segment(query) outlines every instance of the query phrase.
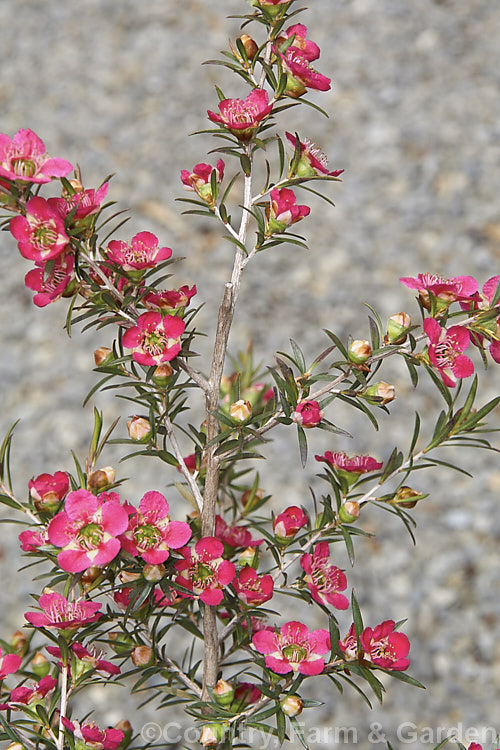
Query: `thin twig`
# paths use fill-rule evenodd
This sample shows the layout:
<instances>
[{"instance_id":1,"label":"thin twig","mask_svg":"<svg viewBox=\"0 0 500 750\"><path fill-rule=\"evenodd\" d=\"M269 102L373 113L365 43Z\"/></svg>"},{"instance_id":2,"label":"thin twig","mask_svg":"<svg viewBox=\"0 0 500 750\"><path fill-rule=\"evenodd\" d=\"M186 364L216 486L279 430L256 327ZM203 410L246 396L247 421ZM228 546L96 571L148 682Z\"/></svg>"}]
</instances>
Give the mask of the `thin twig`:
<instances>
[{"instance_id":1,"label":"thin twig","mask_svg":"<svg viewBox=\"0 0 500 750\"><path fill-rule=\"evenodd\" d=\"M203 511L203 497L195 479L189 470L186 465L179 445L175 433L173 424L167 414L164 415L163 421L170 442L176 458L179 464L180 470L188 483L200 513Z\"/></svg>"}]
</instances>

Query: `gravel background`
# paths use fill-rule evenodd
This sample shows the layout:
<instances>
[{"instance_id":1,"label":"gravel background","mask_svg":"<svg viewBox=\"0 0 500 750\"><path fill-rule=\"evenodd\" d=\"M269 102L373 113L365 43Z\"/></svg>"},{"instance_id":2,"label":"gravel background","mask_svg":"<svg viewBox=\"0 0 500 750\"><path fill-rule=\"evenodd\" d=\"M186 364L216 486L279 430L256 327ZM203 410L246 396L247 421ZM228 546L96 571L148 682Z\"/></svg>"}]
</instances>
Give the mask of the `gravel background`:
<instances>
[{"instance_id":1,"label":"gravel background","mask_svg":"<svg viewBox=\"0 0 500 750\"><path fill-rule=\"evenodd\" d=\"M374 303L383 318L402 309L415 310L411 294L398 283L398 277L426 270L447 275L473 274L482 282L498 271L500 169L500 46L500 5L497 0L312 0L304 20L323 51L317 69L333 77L333 90L314 99L334 115L326 121L304 106L281 121L283 128L302 131L322 145L333 168L346 168L344 184L331 187L337 209L312 202L312 217L300 226L310 240L309 252L286 246L264 256L247 271L232 346L253 339L257 356L265 362L293 336L311 356L325 345L322 326L362 339L368 333L362 301ZM216 103L212 85L221 81L228 96L241 96L245 91L220 68L199 66L236 35L237 21L225 21L225 14L246 12L244 0L198 0L133 2L129 0L2 0L0 14L2 132L13 134L20 127L32 127L45 141L49 152L80 164L89 187L115 171L110 196L133 212L125 237L147 227L186 259L178 273L179 283L198 283L199 299L207 302L202 320L210 331L231 255L214 222L180 216L178 171L202 160L213 145L207 137L187 138L187 133L206 126L205 111ZM500 470L495 455L461 455L458 460L477 474L473 481L454 473L418 478L433 495L414 512L419 525L417 547L382 514L371 511L366 526L377 532L377 539L358 545L358 564L348 579L355 586L367 623L409 617L405 629L412 642L412 674L428 685L425 693L390 680L386 703L370 712L354 692L339 696L325 683L319 686L326 703L317 713L317 726L355 727L360 748L380 739L375 721L395 746L405 744L396 729L403 722L415 723L419 739L411 747L432 747L440 727L500 727L500 597L498 541L500 537ZM8 234L0 237L2 355L0 366L2 430L20 416L14 460L16 483L21 493L32 475L69 467L68 447L83 455L91 427L90 406L82 413L77 407L94 381L92 351L96 344L108 344L107 336L64 337L64 304L37 311L22 281L28 268ZM395 443L403 441L415 408L428 415L439 405L433 392L414 394L399 368L383 373L396 384L400 397L378 435L350 415L335 415L356 437L355 444L315 438L311 450L341 447L386 458ZM316 471L310 462L305 475L297 467L297 447L285 432L268 451L275 460L265 482L278 507L307 500L307 481ZM1 600L4 637L18 626L28 601L29 577L13 575L19 563L15 533L3 527ZM160 489L170 480L151 469L126 487L131 500L152 487ZM120 404L100 396L97 401L109 421L119 412ZM102 721L115 722L123 713L123 695L113 690L118 699ZM498 391L498 370L490 369L482 379L489 396ZM314 747L335 746L335 735L322 735L311 737ZM138 712L133 725L139 728L146 714ZM94 705L102 703L101 693L89 696ZM431 726L433 738L420 730ZM110 451L104 462L117 461Z\"/></svg>"}]
</instances>

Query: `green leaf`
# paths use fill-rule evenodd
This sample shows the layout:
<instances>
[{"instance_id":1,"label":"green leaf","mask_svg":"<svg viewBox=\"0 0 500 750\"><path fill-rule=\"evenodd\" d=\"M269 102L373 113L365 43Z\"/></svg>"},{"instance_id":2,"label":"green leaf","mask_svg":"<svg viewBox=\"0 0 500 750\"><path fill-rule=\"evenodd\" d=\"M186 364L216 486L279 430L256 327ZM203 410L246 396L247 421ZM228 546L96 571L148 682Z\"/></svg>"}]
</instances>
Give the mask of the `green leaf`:
<instances>
[{"instance_id":1,"label":"green leaf","mask_svg":"<svg viewBox=\"0 0 500 750\"><path fill-rule=\"evenodd\" d=\"M301 373L305 373L307 368L306 369L306 364L305 359L301 350L297 343L292 339L290 339L290 342L295 360L299 369Z\"/></svg>"},{"instance_id":2,"label":"green leaf","mask_svg":"<svg viewBox=\"0 0 500 750\"><path fill-rule=\"evenodd\" d=\"M281 709L276 712L276 724L278 739L280 746L283 744L286 736L286 720L284 714Z\"/></svg>"},{"instance_id":3,"label":"green leaf","mask_svg":"<svg viewBox=\"0 0 500 750\"><path fill-rule=\"evenodd\" d=\"M307 461L308 450L306 434L303 428L300 424L297 424L297 428L299 447L301 461L303 469L305 468Z\"/></svg>"},{"instance_id":4,"label":"green leaf","mask_svg":"<svg viewBox=\"0 0 500 750\"><path fill-rule=\"evenodd\" d=\"M306 740L304 732L302 727L296 717L290 717L290 722L299 740L303 747L309 750L309 746Z\"/></svg>"},{"instance_id":5,"label":"green leaf","mask_svg":"<svg viewBox=\"0 0 500 750\"><path fill-rule=\"evenodd\" d=\"M355 559L355 555L353 543L349 530L344 525L340 525L340 529L343 536L351 566L354 566Z\"/></svg>"},{"instance_id":6,"label":"green leaf","mask_svg":"<svg viewBox=\"0 0 500 750\"><path fill-rule=\"evenodd\" d=\"M353 588L352 592L351 601L353 617L354 624L356 635L359 639L359 637L364 628L361 612Z\"/></svg>"}]
</instances>

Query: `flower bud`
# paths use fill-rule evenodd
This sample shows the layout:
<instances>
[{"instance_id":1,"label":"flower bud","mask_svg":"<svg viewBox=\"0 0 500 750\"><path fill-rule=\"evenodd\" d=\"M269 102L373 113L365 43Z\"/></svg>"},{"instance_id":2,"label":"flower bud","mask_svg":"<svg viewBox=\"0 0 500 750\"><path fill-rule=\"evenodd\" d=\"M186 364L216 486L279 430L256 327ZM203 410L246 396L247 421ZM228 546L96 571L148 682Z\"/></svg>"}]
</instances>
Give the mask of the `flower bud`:
<instances>
[{"instance_id":1,"label":"flower bud","mask_svg":"<svg viewBox=\"0 0 500 750\"><path fill-rule=\"evenodd\" d=\"M152 434L151 425L147 419L135 415L133 418L127 421L127 426L129 435L132 440L140 442L146 442L150 439Z\"/></svg>"},{"instance_id":2,"label":"flower bud","mask_svg":"<svg viewBox=\"0 0 500 750\"><path fill-rule=\"evenodd\" d=\"M217 723L213 723L204 725L201 731L199 743L206 747L214 747L224 740L226 732L226 728L224 725Z\"/></svg>"},{"instance_id":3,"label":"flower bud","mask_svg":"<svg viewBox=\"0 0 500 750\"><path fill-rule=\"evenodd\" d=\"M103 489L113 484L116 476L116 470L112 467L108 466L101 469L96 470L90 473L87 479L87 489L91 491Z\"/></svg>"},{"instance_id":4,"label":"flower bud","mask_svg":"<svg viewBox=\"0 0 500 750\"><path fill-rule=\"evenodd\" d=\"M100 346L94 352L94 359L96 367L99 367L103 365L107 364L114 359L113 351L109 348Z\"/></svg>"},{"instance_id":5,"label":"flower bud","mask_svg":"<svg viewBox=\"0 0 500 750\"><path fill-rule=\"evenodd\" d=\"M258 50L258 46L256 42L251 37L246 34L242 34L239 38L241 41L245 50L248 60L251 61L255 58Z\"/></svg>"},{"instance_id":6,"label":"flower bud","mask_svg":"<svg viewBox=\"0 0 500 750\"><path fill-rule=\"evenodd\" d=\"M151 666L154 662L154 656L153 649L148 646L143 645L141 646L137 646L132 649L131 659L135 667L142 666Z\"/></svg>"},{"instance_id":7,"label":"flower bud","mask_svg":"<svg viewBox=\"0 0 500 750\"><path fill-rule=\"evenodd\" d=\"M384 339L385 343L394 344L402 344L406 339L408 330L411 325L411 319L410 315L404 312L399 312L399 313L392 315L387 322L386 333Z\"/></svg>"},{"instance_id":8,"label":"flower bud","mask_svg":"<svg viewBox=\"0 0 500 750\"><path fill-rule=\"evenodd\" d=\"M251 404L247 401L239 399L241 400L235 402L231 404L229 412L231 417L235 422L240 423L244 423L251 417L252 413L252 409Z\"/></svg>"},{"instance_id":9,"label":"flower bud","mask_svg":"<svg viewBox=\"0 0 500 750\"><path fill-rule=\"evenodd\" d=\"M259 561L259 548L256 546L249 546L239 554L238 563L240 567L249 566L257 570Z\"/></svg>"},{"instance_id":10,"label":"flower bud","mask_svg":"<svg viewBox=\"0 0 500 750\"><path fill-rule=\"evenodd\" d=\"M418 501L428 496L427 494L423 494L407 486L401 486L390 500L390 503L407 509L411 509L415 507Z\"/></svg>"},{"instance_id":11,"label":"flower bud","mask_svg":"<svg viewBox=\"0 0 500 750\"><path fill-rule=\"evenodd\" d=\"M165 573L165 566L161 564L153 565L155 564L146 564L143 569L143 575L146 580L150 582L158 582L164 577Z\"/></svg>"},{"instance_id":12,"label":"flower bud","mask_svg":"<svg viewBox=\"0 0 500 750\"><path fill-rule=\"evenodd\" d=\"M41 651L37 651L33 657L31 664L31 668L33 673L40 679L48 675L51 669L51 664Z\"/></svg>"},{"instance_id":13,"label":"flower bud","mask_svg":"<svg viewBox=\"0 0 500 750\"><path fill-rule=\"evenodd\" d=\"M90 590L97 579L98 580L103 574L103 569L97 566L92 566L81 573L80 583L84 586L85 590Z\"/></svg>"},{"instance_id":14,"label":"flower bud","mask_svg":"<svg viewBox=\"0 0 500 750\"><path fill-rule=\"evenodd\" d=\"M323 416L323 413L320 409L319 403L314 400L298 402L293 417L293 419L304 428L313 428L319 425Z\"/></svg>"},{"instance_id":15,"label":"flower bud","mask_svg":"<svg viewBox=\"0 0 500 750\"><path fill-rule=\"evenodd\" d=\"M122 732L124 736L119 746L120 750L122 750L128 746L132 738L133 730L131 723L125 719L121 719L114 725L114 729Z\"/></svg>"},{"instance_id":16,"label":"flower bud","mask_svg":"<svg viewBox=\"0 0 500 750\"><path fill-rule=\"evenodd\" d=\"M340 507L338 515L341 522L347 524L355 522L358 517L359 517L360 509L359 503L355 501L346 501Z\"/></svg>"},{"instance_id":17,"label":"flower bud","mask_svg":"<svg viewBox=\"0 0 500 750\"><path fill-rule=\"evenodd\" d=\"M128 583L136 581L142 576L139 573L123 570L119 574L119 579L121 583Z\"/></svg>"},{"instance_id":18,"label":"flower bud","mask_svg":"<svg viewBox=\"0 0 500 750\"><path fill-rule=\"evenodd\" d=\"M301 698L297 695L288 695L281 701L280 705L283 712L286 716L293 717L298 716L302 712L303 708L303 702Z\"/></svg>"},{"instance_id":19,"label":"flower bud","mask_svg":"<svg viewBox=\"0 0 500 750\"><path fill-rule=\"evenodd\" d=\"M167 362L155 367L152 378L153 382L160 387L165 388L170 381L171 377L173 373L173 369L171 365Z\"/></svg>"},{"instance_id":20,"label":"flower bud","mask_svg":"<svg viewBox=\"0 0 500 750\"><path fill-rule=\"evenodd\" d=\"M264 497L264 493L262 489L258 488L254 491L252 490L248 490L243 493L241 500L244 510L245 514L252 511L259 503Z\"/></svg>"},{"instance_id":21,"label":"flower bud","mask_svg":"<svg viewBox=\"0 0 500 750\"><path fill-rule=\"evenodd\" d=\"M371 356L372 352L372 348L369 342L365 340L355 340L351 342L348 351L348 356L351 361L356 364L362 364Z\"/></svg>"},{"instance_id":22,"label":"flower bud","mask_svg":"<svg viewBox=\"0 0 500 750\"><path fill-rule=\"evenodd\" d=\"M108 640L111 647L113 651L117 654L122 654L129 653L133 645L133 641L131 637L124 633L120 631L112 631L108 633Z\"/></svg>"},{"instance_id":23,"label":"flower bud","mask_svg":"<svg viewBox=\"0 0 500 750\"><path fill-rule=\"evenodd\" d=\"M364 398L371 403L375 403L384 405L394 400L396 396L394 385L381 381L368 387L362 394L363 398Z\"/></svg>"},{"instance_id":24,"label":"flower bud","mask_svg":"<svg viewBox=\"0 0 500 750\"><path fill-rule=\"evenodd\" d=\"M219 679L214 688L214 694L216 702L220 705L225 706L229 705L233 700L235 691L233 686L229 683L223 679Z\"/></svg>"},{"instance_id":25,"label":"flower bud","mask_svg":"<svg viewBox=\"0 0 500 750\"><path fill-rule=\"evenodd\" d=\"M281 544L289 544L297 534L308 522L308 518L304 511L299 506L290 506L273 519L273 529L277 542Z\"/></svg>"},{"instance_id":26,"label":"flower bud","mask_svg":"<svg viewBox=\"0 0 500 750\"><path fill-rule=\"evenodd\" d=\"M18 630L14 632L10 641L10 644L14 652L23 655L26 649L27 643L27 639L25 635L22 630Z\"/></svg>"}]
</instances>

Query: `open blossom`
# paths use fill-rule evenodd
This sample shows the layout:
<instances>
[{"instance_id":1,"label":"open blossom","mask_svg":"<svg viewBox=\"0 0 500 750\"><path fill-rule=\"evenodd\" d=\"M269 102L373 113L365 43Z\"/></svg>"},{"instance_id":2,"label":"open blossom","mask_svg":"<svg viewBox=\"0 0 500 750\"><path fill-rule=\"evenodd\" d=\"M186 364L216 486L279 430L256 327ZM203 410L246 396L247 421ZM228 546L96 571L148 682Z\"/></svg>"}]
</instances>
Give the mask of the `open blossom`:
<instances>
[{"instance_id":1,"label":"open blossom","mask_svg":"<svg viewBox=\"0 0 500 750\"><path fill-rule=\"evenodd\" d=\"M43 611L26 612L25 617L34 627L54 628L59 630L76 629L94 622L101 617L101 604L83 600L69 601L62 595L56 592L48 592L39 597L38 602Z\"/></svg>"},{"instance_id":2,"label":"open blossom","mask_svg":"<svg viewBox=\"0 0 500 750\"><path fill-rule=\"evenodd\" d=\"M48 203L58 211L63 218L73 211L72 224L98 212L102 203L108 192L109 183L107 182L97 189L85 189L79 185L73 194L66 194L58 198L49 198Z\"/></svg>"},{"instance_id":3,"label":"open blossom","mask_svg":"<svg viewBox=\"0 0 500 750\"><path fill-rule=\"evenodd\" d=\"M439 371L445 385L449 387L455 387L457 380L468 377L473 374L474 366L472 362L463 352L470 345L470 333L464 326L453 326L447 329L441 327L434 318L426 318L423 323L424 330L428 338L428 355L430 363Z\"/></svg>"},{"instance_id":4,"label":"open blossom","mask_svg":"<svg viewBox=\"0 0 500 750\"><path fill-rule=\"evenodd\" d=\"M278 189L276 188L270 192L270 202L266 210L267 223L268 225L267 230L270 235L276 232L282 232L289 226L299 221L310 214L310 207L296 204L296 197L293 191L287 188Z\"/></svg>"},{"instance_id":5,"label":"open blossom","mask_svg":"<svg viewBox=\"0 0 500 750\"><path fill-rule=\"evenodd\" d=\"M215 168L205 163L196 164L191 173L187 170L181 170L181 179L185 190L196 192L200 198L209 204L213 204L216 197L212 194L211 181L213 172L215 171L215 177L217 184L223 180L225 164L222 159L219 159Z\"/></svg>"},{"instance_id":6,"label":"open blossom","mask_svg":"<svg viewBox=\"0 0 500 750\"><path fill-rule=\"evenodd\" d=\"M21 665L22 659L18 654L6 654L2 657L2 650L0 646L0 681L5 677L10 674L14 673L18 670Z\"/></svg>"},{"instance_id":7,"label":"open blossom","mask_svg":"<svg viewBox=\"0 0 500 750\"><path fill-rule=\"evenodd\" d=\"M146 563L157 565L168 559L171 549L177 549L185 545L191 537L191 530L188 523L169 520L169 506L164 496L155 490L145 493L139 504L139 510L132 513L129 520L128 528L120 538L123 549L135 557L140 555Z\"/></svg>"},{"instance_id":8,"label":"open blossom","mask_svg":"<svg viewBox=\"0 0 500 750\"><path fill-rule=\"evenodd\" d=\"M293 41L292 46L298 49L308 61L313 61L319 58L320 54L320 50L317 44L307 38L307 27L301 23L290 26L287 30L281 31L277 42L278 46L282 45L293 36Z\"/></svg>"},{"instance_id":9,"label":"open blossom","mask_svg":"<svg viewBox=\"0 0 500 750\"><path fill-rule=\"evenodd\" d=\"M307 525L308 521L307 515L299 506L290 506L273 519L273 530L276 536L277 540L286 543L290 542L296 535L300 529Z\"/></svg>"},{"instance_id":10,"label":"open blossom","mask_svg":"<svg viewBox=\"0 0 500 750\"><path fill-rule=\"evenodd\" d=\"M163 317L160 313L148 312L138 316L137 325L126 330L123 336L123 345L133 350L132 359L142 365L151 366L174 359L181 350L180 337L185 331L185 322L177 316L167 315Z\"/></svg>"},{"instance_id":11,"label":"open blossom","mask_svg":"<svg viewBox=\"0 0 500 750\"><path fill-rule=\"evenodd\" d=\"M324 670L324 654L330 651L330 637L328 631L321 629L310 632L306 625L296 621L292 621L285 624L279 631L263 630L253 635L252 642L257 651L265 655L265 665L277 674L285 674L291 671L306 675L318 675Z\"/></svg>"},{"instance_id":12,"label":"open blossom","mask_svg":"<svg viewBox=\"0 0 500 750\"><path fill-rule=\"evenodd\" d=\"M388 620L378 625L373 629L367 626L360 635L360 644L364 651L364 658L372 663L385 669L389 669L399 671L405 670L409 665L409 659L406 658L410 647L409 641L406 635L394 630L395 623L394 620Z\"/></svg>"},{"instance_id":13,"label":"open blossom","mask_svg":"<svg viewBox=\"0 0 500 750\"><path fill-rule=\"evenodd\" d=\"M121 504L117 493L103 493L97 497L87 490L82 489L70 493L66 499L64 511L57 514L51 521L48 527L49 541L57 547L62 547L62 551L58 554L58 564L65 571L74 573L83 571L93 566L104 566L114 559L120 550L121 544L117 537L128 528L128 512Z\"/></svg>"},{"instance_id":14,"label":"open blossom","mask_svg":"<svg viewBox=\"0 0 500 750\"><path fill-rule=\"evenodd\" d=\"M124 738L124 733L120 730L112 728L101 730L93 723L80 723L76 721L71 721L63 716L62 721L66 729L73 733L76 739L81 741L86 747L90 747L93 750L116 750Z\"/></svg>"},{"instance_id":15,"label":"open blossom","mask_svg":"<svg viewBox=\"0 0 500 750\"><path fill-rule=\"evenodd\" d=\"M472 276L463 276L446 278L435 274L424 273L420 274L416 277L401 277L399 281L409 288L416 289L423 304L426 309L430 309L430 295L437 297L437 311L440 312L448 307L454 301L464 302L473 298L477 291L477 282Z\"/></svg>"},{"instance_id":16,"label":"open blossom","mask_svg":"<svg viewBox=\"0 0 500 750\"><path fill-rule=\"evenodd\" d=\"M326 451L324 455L316 455L315 460L326 463L336 471L350 484L355 483L361 474L377 471L382 468L383 464L371 456L359 455L348 457L345 452L338 452Z\"/></svg>"},{"instance_id":17,"label":"open blossom","mask_svg":"<svg viewBox=\"0 0 500 750\"><path fill-rule=\"evenodd\" d=\"M57 685L58 680L47 675L38 682L34 684L31 688L27 686L20 686L12 690L8 699L8 703L0 705L0 709L17 709L21 706L28 706L37 703L45 698Z\"/></svg>"},{"instance_id":18,"label":"open blossom","mask_svg":"<svg viewBox=\"0 0 500 750\"><path fill-rule=\"evenodd\" d=\"M184 559L176 562L174 566L178 573L175 583L191 591L193 596L199 597L205 604L213 606L220 604L223 598L222 588L230 584L236 574L234 563L223 559L224 546L217 538L208 536L201 539L196 543L194 550L188 547L181 548L179 551ZM181 592L181 596L190 596Z\"/></svg>"},{"instance_id":19,"label":"open blossom","mask_svg":"<svg viewBox=\"0 0 500 750\"><path fill-rule=\"evenodd\" d=\"M240 570L238 576L233 580L233 585L238 596L245 604L252 607L257 606L271 599L274 592L274 583L271 575L266 574L259 576L255 570L249 566L245 566Z\"/></svg>"},{"instance_id":20,"label":"open blossom","mask_svg":"<svg viewBox=\"0 0 500 750\"><path fill-rule=\"evenodd\" d=\"M99 658L94 651L90 651L79 643L73 643L70 648L77 660L83 663L84 668L92 669L112 675L116 674L120 674L121 670L116 664ZM46 649L52 656L61 659L61 651L59 647L55 646L47 646Z\"/></svg>"},{"instance_id":21,"label":"open blossom","mask_svg":"<svg viewBox=\"0 0 500 750\"><path fill-rule=\"evenodd\" d=\"M123 241L113 240L109 242L106 253L106 259L119 266L125 271L141 271L147 268L152 268L161 262L169 259L172 254L172 250L167 247L159 247L159 240L155 235L147 231L142 231L134 236L129 244Z\"/></svg>"},{"instance_id":22,"label":"open blossom","mask_svg":"<svg viewBox=\"0 0 500 750\"><path fill-rule=\"evenodd\" d=\"M234 550L257 546L263 543L263 539L253 540L251 533L246 527L237 525L233 526L229 526L220 515L216 515L215 522L215 536L226 545Z\"/></svg>"},{"instance_id":23,"label":"open blossom","mask_svg":"<svg viewBox=\"0 0 500 750\"><path fill-rule=\"evenodd\" d=\"M324 176L337 177L345 171L343 169L331 171L328 170L328 161L326 155L311 141L307 137L303 141L299 141L300 147L300 157L298 163L295 167L294 172L288 177L305 177ZM297 148L297 137L286 131L286 137L293 149Z\"/></svg>"},{"instance_id":24,"label":"open blossom","mask_svg":"<svg viewBox=\"0 0 500 750\"><path fill-rule=\"evenodd\" d=\"M219 114L208 110L208 118L215 123L223 126L229 130L241 141L249 141L253 136L260 122L272 112L272 104L268 104L268 95L266 91L259 88L252 90L245 100L239 99L225 99L219 103Z\"/></svg>"},{"instance_id":25,"label":"open blossom","mask_svg":"<svg viewBox=\"0 0 500 750\"><path fill-rule=\"evenodd\" d=\"M65 230L64 221L59 214L46 200L39 196L33 196L26 205L26 216L16 216L11 219L9 227L12 234L17 241L20 253L27 259L42 263L61 255L68 245L69 239Z\"/></svg>"},{"instance_id":26,"label":"open blossom","mask_svg":"<svg viewBox=\"0 0 500 750\"><path fill-rule=\"evenodd\" d=\"M44 503L53 502L58 503L65 497L69 490L70 484L68 474L62 471L57 471L52 475L47 473L43 473L29 481L28 488L37 508L37 503Z\"/></svg>"},{"instance_id":27,"label":"open blossom","mask_svg":"<svg viewBox=\"0 0 500 750\"><path fill-rule=\"evenodd\" d=\"M60 255L53 260L41 264L27 273L25 277L25 283L26 287L36 292L33 298L33 303L39 307L43 307L60 299L74 278L74 256L69 253Z\"/></svg>"},{"instance_id":28,"label":"open blossom","mask_svg":"<svg viewBox=\"0 0 500 750\"><path fill-rule=\"evenodd\" d=\"M48 183L55 177L62 177L68 174L73 168L72 163L60 158L50 158L47 153L43 142L31 129L20 129L11 140L6 134L0 134L0 176L15 181L19 181L36 184Z\"/></svg>"},{"instance_id":29,"label":"open blossom","mask_svg":"<svg viewBox=\"0 0 500 750\"><path fill-rule=\"evenodd\" d=\"M145 295L142 301L148 308L155 308L165 312L173 312L188 306L192 297L197 293L197 288L195 284L190 288L186 284L175 290L162 290L154 292L150 292Z\"/></svg>"},{"instance_id":30,"label":"open blossom","mask_svg":"<svg viewBox=\"0 0 500 750\"><path fill-rule=\"evenodd\" d=\"M300 562L301 566L305 572L305 580L314 600L323 605L330 604L337 609L344 610L348 608L349 604L347 597L340 592L347 588L346 576L339 568L331 563L329 557L329 546L327 542L320 542L315 546L313 554L307 553L302 556Z\"/></svg>"},{"instance_id":31,"label":"open blossom","mask_svg":"<svg viewBox=\"0 0 500 750\"><path fill-rule=\"evenodd\" d=\"M287 84L284 93L294 98L300 97L309 89L324 91L330 90L331 86L331 79L318 72L313 68L307 55L300 49L292 45L286 50L285 54L279 53L285 72L287 72Z\"/></svg>"},{"instance_id":32,"label":"open blossom","mask_svg":"<svg viewBox=\"0 0 500 750\"><path fill-rule=\"evenodd\" d=\"M321 410L318 402L314 400L305 400L297 404L293 417L296 422L306 428L312 428L319 425L323 416L323 412Z\"/></svg>"}]
</instances>

